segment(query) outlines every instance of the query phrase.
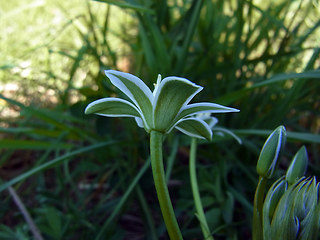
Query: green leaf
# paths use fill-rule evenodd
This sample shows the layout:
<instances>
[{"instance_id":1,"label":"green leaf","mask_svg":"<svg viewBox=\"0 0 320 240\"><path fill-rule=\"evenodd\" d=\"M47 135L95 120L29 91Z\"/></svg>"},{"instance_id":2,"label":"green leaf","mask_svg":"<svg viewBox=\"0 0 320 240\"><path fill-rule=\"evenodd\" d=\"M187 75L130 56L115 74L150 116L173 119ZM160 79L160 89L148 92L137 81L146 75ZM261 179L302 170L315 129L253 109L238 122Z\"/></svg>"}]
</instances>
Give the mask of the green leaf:
<instances>
[{"instance_id":1,"label":"green leaf","mask_svg":"<svg viewBox=\"0 0 320 240\"><path fill-rule=\"evenodd\" d=\"M188 119L183 119L179 121L175 127L176 128L180 131L192 137L200 138L202 139L206 139L210 141L212 137L212 132L210 128L207 123L202 120L201 120L198 118L186 118Z\"/></svg>"},{"instance_id":2,"label":"green leaf","mask_svg":"<svg viewBox=\"0 0 320 240\"><path fill-rule=\"evenodd\" d=\"M168 77L163 79L155 94L154 105L154 125L155 130L162 132L167 132L175 123L177 115L182 107L188 103L196 94L202 90L202 87L199 86L186 79L182 78L174 77Z\"/></svg>"},{"instance_id":3,"label":"green leaf","mask_svg":"<svg viewBox=\"0 0 320 240\"><path fill-rule=\"evenodd\" d=\"M4 240L13 240L17 239L17 235L16 234L12 229L5 225L1 224L0 227L0 238Z\"/></svg>"},{"instance_id":4,"label":"green leaf","mask_svg":"<svg viewBox=\"0 0 320 240\"><path fill-rule=\"evenodd\" d=\"M62 223L61 217L58 210L56 208L52 207L47 207L45 210L45 215L47 219L48 224L50 228L50 232L52 236L54 236L55 239L61 239L63 233L62 228L63 228Z\"/></svg>"}]
</instances>

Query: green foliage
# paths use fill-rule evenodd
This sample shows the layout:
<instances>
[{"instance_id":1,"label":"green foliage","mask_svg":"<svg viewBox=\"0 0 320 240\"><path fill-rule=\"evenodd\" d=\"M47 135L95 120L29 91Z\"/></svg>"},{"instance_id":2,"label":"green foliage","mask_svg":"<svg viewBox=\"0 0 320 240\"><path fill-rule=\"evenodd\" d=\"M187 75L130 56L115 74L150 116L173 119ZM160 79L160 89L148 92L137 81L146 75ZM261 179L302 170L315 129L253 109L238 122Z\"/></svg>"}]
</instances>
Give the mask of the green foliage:
<instances>
[{"instance_id":1,"label":"green foliage","mask_svg":"<svg viewBox=\"0 0 320 240\"><path fill-rule=\"evenodd\" d=\"M265 139L279 124L287 127L287 144L283 163L274 176L279 176L289 164L286 160L294 157L295 151L305 144L309 153L309 173L319 176L319 100L320 79L319 38L320 29L319 10L314 1L250 1L236 0L226 1L168 0L76 1L48 0L44 1L7 1L1 4L0 17L1 24L0 89L0 172L2 197L0 239L32 239L29 228L6 190L8 186L13 186L30 212L45 239L95 239L99 236L110 239L154 239L165 234L150 172L145 171L148 157L148 135L135 127L132 119L105 119L98 116L85 116L83 112L88 103L103 97L124 97L106 79L102 70L115 69L138 75L152 90L158 75L184 77L205 88L196 101L214 102L240 109L240 113L219 116L219 125L231 130L241 138L243 144L239 146L228 136L214 131L212 143L199 142L197 161L199 189L209 227L217 239L250 239L254 190L258 180L255 171L255 164ZM177 134L169 134L164 145L167 180L183 235L188 239L200 239L202 235L195 215L189 179L187 160L190 138ZM16 86L14 90L5 88L9 83Z\"/></svg>"}]
</instances>

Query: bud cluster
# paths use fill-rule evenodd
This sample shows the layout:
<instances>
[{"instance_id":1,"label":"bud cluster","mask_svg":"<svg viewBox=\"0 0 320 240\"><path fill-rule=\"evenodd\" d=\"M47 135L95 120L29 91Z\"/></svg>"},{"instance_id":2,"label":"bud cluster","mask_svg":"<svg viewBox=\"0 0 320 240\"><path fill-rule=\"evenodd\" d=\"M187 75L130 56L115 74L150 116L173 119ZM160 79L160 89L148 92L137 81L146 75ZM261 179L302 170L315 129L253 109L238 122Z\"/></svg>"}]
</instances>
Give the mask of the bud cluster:
<instances>
[{"instance_id":1,"label":"bud cluster","mask_svg":"<svg viewBox=\"0 0 320 240\"><path fill-rule=\"evenodd\" d=\"M286 174L274 182L268 191L263 203L259 206L254 206L254 216L260 216L253 219L260 222L253 226L262 226L257 230L253 229L253 239L274 240L274 239L303 240L308 240L317 239L318 235L320 215L319 190L319 184L316 180L316 177L304 177L308 163L308 158L306 149L303 145L293 158L287 170ZM266 141L261 151L257 165L257 172L262 180L269 179L273 177L279 163L279 159L280 154L283 150L286 139L286 129L282 126L280 126L272 132ZM258 186L257 191L259 196L255 196L258 200L263 198L263 191Z\"/></svg>"}]
</instances>

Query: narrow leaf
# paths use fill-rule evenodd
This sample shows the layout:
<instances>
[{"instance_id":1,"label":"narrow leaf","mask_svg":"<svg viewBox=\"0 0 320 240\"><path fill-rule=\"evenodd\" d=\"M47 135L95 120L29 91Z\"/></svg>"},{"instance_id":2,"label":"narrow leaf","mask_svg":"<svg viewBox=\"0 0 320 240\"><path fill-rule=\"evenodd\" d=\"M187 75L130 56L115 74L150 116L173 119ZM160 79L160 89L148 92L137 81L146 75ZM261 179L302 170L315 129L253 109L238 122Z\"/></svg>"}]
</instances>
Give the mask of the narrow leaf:
<instances>
[{"instance_id":1,"label":"narrow leaf","mask_svg":"<svg viewBox=\"0 0 320 240\"><path fill-rule=\"evenodd\" d=\"M272 77L268 79L255 84L247 88L245 88L231 92L225 95L218 99L215 100L218 102L224 104L228 104L242 98L244 96L249 92L251 92L255 89L272 85L280 83L290 79L290 80L294 80L296 81L302 79L320 79L320 70L311 70L313 71L309 71L300 73L289 73L279 74Z\"/></svg>"},{"instance_id":2,"label":"narrow leaf","mask_svg":"<svg viewBox=\"0 0 320 240\"><path fill-rule=\"evenodd\" d=\"M28 171L0 185L0 192L1 192L10 186L19 182L33 175L43 171L50 168L54 167L60 164L64 161L73 157L93 150L96 149L107 146L107 145L111 145L117 143L114 141L107 141L109 142L104 142L95 144L90 146L81 148L73 151L62 156L56 158L39 166L35 167Z\"/></svg>"},{"instance_id":3,"label":"narrow leaf","mask_svg":"<svg viewBox=\"0 0 320 240\"><path fill-rule=\"evenodd\" d=\"M46 149L52 148L51 147L53 143L51 142L44 141L28 140L8 139L3 139L5 140L0 140L0 148L3 149L3 148L8 149L30 149L35 150L35 149L39 150ZM72 144L64 143L60 143L56 145L56 148L70 149L72 146Z\"/></svg>"},{"instance_id":4,"label":"narrow leaf","mask_svg":"<svg viewBox=\"0 0 320 240\"><path fill-rule=\"evenodd\" d=\"M152 12L154 11L150 9L145 7L145 6L135 3L131 3L127 1L111 0L93 0L95 1L105 3L112 5L114 5L123 8L130 9L143 12Z\"/></svg>"},{"instance_id":5,"label":"narrow leaf","mask_svg":"<svg viewBox=\"0 0 320 240\"><path fill-rule=\"evenodd\" d=\"M132 180L130 184L115 207L111 215L107 217L106 221L100 229L100 230L96 239L96 240L105 239L104 232L106 231L110 224L115 223L117 217L121 211L121 210L139 181L149 167L150 165L150 159L148 159L144 164L133 180Z\"/></svg>"},{"instance_id":6,"label":"narrow leaf","mask_svg":"<svg viewBox=\"0 0 320 240\"><path fill-rule=\"evenodd\" d=\"M320 143L320 135L318 134L299 132L289 132L288 130L287 135L287 140L290 141L296 141L301 142L301 141L305 142L316 143ZM263 136L267 136L273 131L271 130L251 129L242 129L238 130L234 130L232 131L238 135L246 136L249 135Z\"/></svg>"}]
</instances>

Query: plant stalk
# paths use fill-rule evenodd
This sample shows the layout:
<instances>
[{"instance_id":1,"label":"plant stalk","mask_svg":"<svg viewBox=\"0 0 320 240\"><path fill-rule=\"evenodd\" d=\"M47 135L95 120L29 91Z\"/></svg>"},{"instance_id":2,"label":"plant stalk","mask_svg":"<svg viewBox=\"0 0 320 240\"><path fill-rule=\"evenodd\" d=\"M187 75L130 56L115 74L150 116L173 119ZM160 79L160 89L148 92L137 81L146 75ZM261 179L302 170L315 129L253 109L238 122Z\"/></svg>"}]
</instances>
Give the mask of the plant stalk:
<instances>
[{"instance_id":1,"label":"plant stalk","mask_svg":"<svg viewBox=\"0 0 320 240\"><path fill-rule=\"evenodd\" d=\"M267 179L261 176L260 175L254 198L253 218L252 233L252 239L255 240L263 240L263 226L262 222L263 206L265 187Z\"/></svg>"},{"instance_id":2,"label":"plant stalk","mask_svg":"<svg viewBox=\"0 0 320 240\"><path fill-rule=\"evenodd\" d=\"M190 178L192 191L197 215L203 235L205 240L214 240L207 223L202 204L201 200L197 181L196 166L196 158L197 144L197 140L196 138L192 138L191 143L189 164Z\"/></svg>"},{"instance_id":3,"label":"plant stalk","mask_svg":"<svg viewBox=\"0 0 320 240\"><path fill-rule=\"evenodd\" d=\"M162 152L162 147L163 133L152 130L150 133L150 147L151 163L154 181L155 186L161 210L163 217L169 236L171 240L178 240L183 239L180 229L175 216L172 204L170 198L168 189L166 184L166 180L164 170Z\"/></svg>"}]
</instances>

